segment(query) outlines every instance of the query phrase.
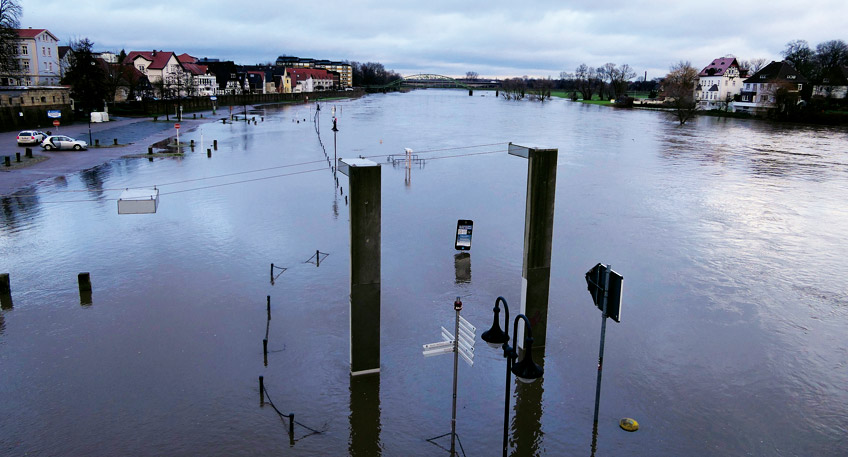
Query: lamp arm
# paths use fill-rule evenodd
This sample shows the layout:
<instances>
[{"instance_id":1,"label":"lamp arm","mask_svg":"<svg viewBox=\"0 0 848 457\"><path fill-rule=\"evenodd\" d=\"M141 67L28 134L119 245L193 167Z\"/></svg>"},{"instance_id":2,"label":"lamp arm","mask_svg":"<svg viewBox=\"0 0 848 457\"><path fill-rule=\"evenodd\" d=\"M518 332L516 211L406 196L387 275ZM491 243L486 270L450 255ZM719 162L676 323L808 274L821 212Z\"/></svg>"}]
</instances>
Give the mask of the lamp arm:
<instances>
[{"instance_id":1,"label":"lamp arm","mask_svg":"<svg viewBox=\"0 0 848 457\"><path fill-rule=\"evenodd\" d=\"M517 335L517 329L519 318L523 319L525 324L524 328L526 332L525 341L529 338L532 340L532 329L530 325L529 319L523 314L518 314L515 318L514 323L513 334L513 350L517 358L517 353L514 348L517 348L517 341L516 343Z\"/></svg>"},{"instance_id":2,"label":"lamp arm","mask_svg":"<svg viewBox=\"0 0 848 457\"><path fill-rule=\"evenodd\" d=\"M505 311L504 329L507 336L507 341L509 336L508 331L509 314L509 310L507 302L504 297L500 296L496 298L495 306L495 310L497 311L499 303L502 303Z\"/></svg>"}]
</instances>

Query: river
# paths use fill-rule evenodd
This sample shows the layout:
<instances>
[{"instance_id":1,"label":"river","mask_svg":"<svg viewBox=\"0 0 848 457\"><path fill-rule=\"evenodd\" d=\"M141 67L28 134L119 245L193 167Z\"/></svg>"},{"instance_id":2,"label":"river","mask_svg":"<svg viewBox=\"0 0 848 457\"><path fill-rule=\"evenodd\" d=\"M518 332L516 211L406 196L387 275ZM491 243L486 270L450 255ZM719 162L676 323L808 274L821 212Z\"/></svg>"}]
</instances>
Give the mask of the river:
<instances>
[{"instance_id":1,"label":"river","mask_svg":"<svg viewBox=\"0 0 848 457\"><path fill-rule=\"evenodd\" d=\"M527 162L506 152L508 142L559 149L549 312L543 378L532 384L512 383L510 445L516 455L590 455L601 316L590 300L583 274L602 261L625 277L621 324L608 321L596 455L839 456L848 450L848 242L848 132L843 128L780 125L763 121L701 117L682 126L659 112L615 109L556 100L544 103L507 101L479 91L421 90L323 102L315 125L316 104L254 108L258 123L209 124L180 136L199 145L182 158L124 159L32 187L4 200L0 233L0 272L10 273L13 302L0 311L0 455L347 455L444 456L450 438L427 439L450 432L452 367L450 356L423 358L420 345L440 340L440 326L453 326L455 296L463 298L463 316L478 327L474 366L459 365L457 431L467 456L500 456L503 423L505 363L500 350L490 349L478 337L491 324L495 298L505 296L514 317L520 302ZM339 122L335 142L339 157L368 157L382 165L382 250L381 375L351 379L349 372L349 230L346 177L340 174L337 188L326 158L334 156L333 109ZM161 191L157 214L118 216L116 200L122 188L156 185ZM455 258L454 236L457 219L474 220L470 267ZM295 415L294 437L269 403L259 406L259 375L277 409ZM92 296L82 304L76 281L78 272L91 272ZM409 169L386 158L410 148L422 159ZM641 430L630 434L617 426L624 416L638 420ZM268 366L263 363L262 339L269 340ZM266 297L271 296L272 320L266 317ZM207 157L213 138L220 146Z\"/></svg>"}]
</instances>

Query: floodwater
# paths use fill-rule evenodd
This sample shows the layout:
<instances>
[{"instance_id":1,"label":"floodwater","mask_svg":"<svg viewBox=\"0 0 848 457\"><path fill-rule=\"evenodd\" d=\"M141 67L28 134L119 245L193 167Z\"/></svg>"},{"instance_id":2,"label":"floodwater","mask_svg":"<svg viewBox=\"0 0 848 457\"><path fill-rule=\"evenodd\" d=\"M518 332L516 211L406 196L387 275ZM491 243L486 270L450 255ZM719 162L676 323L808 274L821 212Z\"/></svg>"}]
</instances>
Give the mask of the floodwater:
<instances>
[{"instance_id":1,"label":"floodwater","mask_svg":"<svg viewBox=\"0 0 848 457\"><path fill-rule=\"evenodd\" d=\"M530 385L511 382L510 431L511 455L590 455L601 316L592 304L583 276L596 262L608 263L625 278L621 323L608 321L596 455L837 456L848 450L848 242L848 131L836 128L775 125L767 122L703 117L681 127L660 113L581 105L561 100L542 103L504 101L489 93L428 90L322 103L315 125L315 104L254 109L258 123L210 124L180 136L199 145L180 159L124 159L39 185L1 201L0 272L10 273L12 296L0 313L0 455L160 455L423 456L448 455L449 438L429 439L450 432L452 373L451 356L423 358L420 345L440 341L440 326L453 327L455 296L463 298L463 316L478 327L474 366L459 363L457 431L466 456L501 455L505 360L478 337L491 323L495 297L504 296L516 315L520 302L527 163L506 153L508 141L560 149L544 378ZM349 377L349 230L346 176L336 185L326 157L334 158L334 140L340 157L369 157L382 165L382 260L381 375ZM116 200L123 188L157 185L161 203L155 215L118 215ZM468 258L454 256L456 219L474 220L473 245ZM295 414L294 434L268 403L260 407L258 376L279 411ZM386 159L410 147L422 160L409 167ZM79 272L90 272L93 292L81 300L76 281ZM636 418L642 429L630 434L617 426L622 417ZM264 365L262 344L267 331L269 354ZM266 320L266 296L271 296L272 320ZM339 133L330 131L335 107ZM220 146L207 157L213 138Z\"/></svg>"}]
</instances>

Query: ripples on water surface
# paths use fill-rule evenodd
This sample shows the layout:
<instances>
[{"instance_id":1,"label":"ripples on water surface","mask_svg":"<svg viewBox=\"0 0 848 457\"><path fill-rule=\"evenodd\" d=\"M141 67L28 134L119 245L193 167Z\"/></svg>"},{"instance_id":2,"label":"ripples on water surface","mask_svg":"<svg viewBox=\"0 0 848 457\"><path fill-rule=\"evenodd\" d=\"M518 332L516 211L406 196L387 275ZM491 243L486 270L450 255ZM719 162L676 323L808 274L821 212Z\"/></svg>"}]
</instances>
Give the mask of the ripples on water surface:
<instances>
[{"instance_id":1,"label":"ripples on water surface","mask_svg":"<svg viewBox=\"0 0 848 457\"><path fill-rule=\"evenodd\" d=\"M653 112L616 110L561 101L516 103L457 91L427 91L323 103L320 117L322 140L332 158L331 106L337 106L339 157L370 156L382 164L382 373L379 379L351 381L348 374L348 251L347 178L337 192L311 121L315 105L259 109L260 124L208 124L182 137L207 145L181 159L121 160L39 185L3 199L0 270L11 274L14 307L0 311L0 451L6 455L437 455L441 450L424 440L450 431L451 362L448 357L422 358L419 346L439 339L439 327L452 322L454 296L463 296L463 315L482 331L490 325L493 300L502 294L516 310L520 300L526 161L505 153L508 140L560 149L545 379L517 387L518 419L511 426L511 442L518 455L589 455L600 318L586 291L582 273L601 260L625 275L623 323L608 326L597 455L845 455L848 417L848 307L845 229L848 225L848 143L844 129L771 125L764 122L704 117L681 127ZM458 430L467 455L498 455L501 441L504 361L478 340L474 367L459 366ZM117 216L115 200L121 188L157 184L163 194L157 215ZM457 276L453 246L454 223L461 218L475 220L470 279ZM325 432L317 436L298 426L293 447L274 411L257 403L259 374L276 404L300 423ZM428 159L405 183L405 168L384 161L407 146ZM80 306L75 274L89 270L94 288L92 305ZM266 295L272 295L268 367L262 365ZM636 417L643 429L631 435L616 427L619 417ZM271 286L268 264L289 268ZM306 262L316 249L329 254L319 267ZM203 151L214 138L220 143L210 160Z\"/></svg>"}]
</instances>

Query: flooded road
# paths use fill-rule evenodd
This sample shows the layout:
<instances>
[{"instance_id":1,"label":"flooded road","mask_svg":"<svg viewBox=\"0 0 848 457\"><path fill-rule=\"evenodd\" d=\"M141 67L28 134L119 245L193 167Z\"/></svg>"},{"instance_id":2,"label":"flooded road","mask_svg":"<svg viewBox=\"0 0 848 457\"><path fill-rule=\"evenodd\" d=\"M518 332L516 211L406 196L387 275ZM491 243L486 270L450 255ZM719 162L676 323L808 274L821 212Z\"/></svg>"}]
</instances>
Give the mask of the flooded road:
<instances>
[{"instance_id":1,"label":"flooded road","mask_svg":"<svg viewBox=\"0 0 848 457\"><path fill-rule=\"evenodd\" d=\"M457 430L467 456L499 456L503 423L505 359L478 338L491 323L495 297L505 296L514 316L520 303L527 162L506 152L508 142L559 148L556 206L544 378L529 386L514 382L509 443L515 455L590 455L601 317L588 294L583 274L598 262L608 263L625 278L622 322L608 324L596 455L843 455L848 447L848 292L848 243L848 133L845 129L775 125L760 121L702 117L680 128L660 113L606 108L555 100L547 103L513 102L461 91L430 90L321 103L316 127L315 104L255 109L258 123L209 124L180 136L199 145L182 158L119 160L3 198L0 231L0 272L10 273L12 297L0 313L0 455L292 455L443 456L450 439L426 440L450 431L452 362L448 356L423 358L420 345L440 340L439 327L452 325L454 297L463 297L463 316L479 328L474 366L459 366ZM338 157L368 157L382 165L382 252L381 375L349 378L349 231L346 176L336 185L326 158L334 155L332 108L338 118ZM161 202L155 215L118 215L116 200L123 188L157 185ZM471 258L457 258L453 243L457 218L475 221ZM282 414L295 413L294 437L270 405L260 406L258 376ZM76 280L79 272L91 272L92 302L81 304ZM409 169L387 159L411 147L421 160ZM641 430L629 434L617 426L622 416L639 420ZM269 355L264 366L262 343L267 331ZM266 320L266 295L271 297L272 320ZM310 260L317 250L324 254L319 266ZM213 139L220 145L207 157Z\"/></svg>"}]
</instances>

